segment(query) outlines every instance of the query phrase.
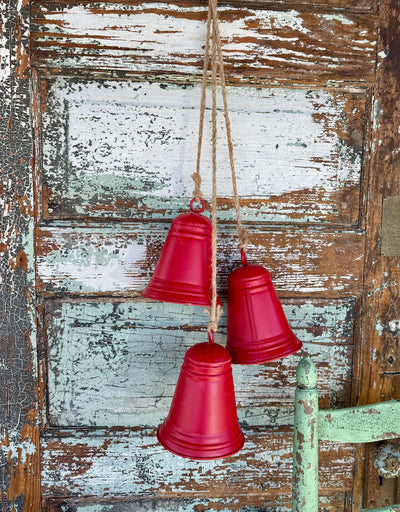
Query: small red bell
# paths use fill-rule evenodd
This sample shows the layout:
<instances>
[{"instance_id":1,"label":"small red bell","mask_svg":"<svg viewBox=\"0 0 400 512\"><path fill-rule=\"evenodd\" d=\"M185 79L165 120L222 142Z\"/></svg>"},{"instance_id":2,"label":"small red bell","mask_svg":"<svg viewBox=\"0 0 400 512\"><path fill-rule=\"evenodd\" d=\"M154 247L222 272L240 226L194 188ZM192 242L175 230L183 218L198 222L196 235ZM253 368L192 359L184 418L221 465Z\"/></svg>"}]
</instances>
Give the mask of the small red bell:
<instances>
[{"instance_id":1,"label":"small red bell","mask_svg":"<svg viewBox=\"0 0 400 512\"><path fill-rule=\"evenodd\" d=\"M257 364L277 360L294 353L301 349L302 345L290 328L283 310L272 283L269 272L262 266L247 264L246 255L242 253L243 266L233 271L228 278L227 342L226 347L232 357L232 363L243 364Z\"/></svg>"},{"instance_id":2,"label":"small red bell","mask_svg":"<svg viewBox=\"0 0 400 512\"><path fill-rule=\"evenodd\" d=\"M157 432L157 437L160 443L168 450L182 457L201 460L209 460L227 457L237 453L242 447L244 443L244 437L238 423L231 364L231 358L225 347L209 342L195 344L186 353L168 416Z\"/></svg>"},{"instance_id":3,"label":"small red bell","mask_svg":"<svg viewBox=\"0 0 400 512\"><path fill-rule=\"evenodd\" d=\"M160 301L203 306L211 306L211 238L212 228L211 221L200 213L205 209L204 200L200 199L202 203L202 208L198 210L193 209L193 199L190 204L191 213L185 213L177 216L173 221L151 280L141 293L143 297Z\"/></svg>"}]
</instances>

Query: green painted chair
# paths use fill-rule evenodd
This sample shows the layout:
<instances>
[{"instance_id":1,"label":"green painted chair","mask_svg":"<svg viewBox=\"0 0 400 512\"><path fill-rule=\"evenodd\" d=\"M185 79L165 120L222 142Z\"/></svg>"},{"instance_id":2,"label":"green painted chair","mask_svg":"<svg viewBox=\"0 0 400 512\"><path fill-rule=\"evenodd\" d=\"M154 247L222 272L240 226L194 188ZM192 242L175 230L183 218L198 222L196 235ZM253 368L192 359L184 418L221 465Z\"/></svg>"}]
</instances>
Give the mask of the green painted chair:
<instances>
[{"instance_id":1,"label":"green painted chair","mask_svg":"<svg viewBox=\"0 0 400 512\"><path fill-rule=\"evenodd\" d=\"M332 410L318 410L318 393L316 389L317 377L316 367L309 357L304 357L299 364L296 372L297 380L297 386L295 396L294 437L293 462L293 485L292 512L318 512L318 440L336 441L343 443L364 443L373 442L400 437L400 400L384 402L372 405ZM389 507L374 509L374 512L400 512L400 505L394 505Z\"/></svg>"}]
</instances>

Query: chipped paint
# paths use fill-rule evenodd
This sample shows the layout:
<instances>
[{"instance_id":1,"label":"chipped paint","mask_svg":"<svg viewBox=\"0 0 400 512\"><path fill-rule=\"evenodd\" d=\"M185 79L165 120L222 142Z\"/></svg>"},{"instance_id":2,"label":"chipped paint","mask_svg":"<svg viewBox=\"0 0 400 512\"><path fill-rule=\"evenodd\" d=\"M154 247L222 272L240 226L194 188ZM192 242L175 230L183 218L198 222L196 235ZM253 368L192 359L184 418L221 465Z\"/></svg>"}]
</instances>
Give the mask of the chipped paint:
<instances>
[{"instance_id":1,"label":"chipped paint","mask_svg":"<svg viewBox=\"0 0 400 512\"><path fill-rule=\"evenodd\" d=\"M168 231L169 223L92 223L87 227L82 223L60 222L49 227L43 227L37 230L37 271L39 292L48 297L57 293L134 295L146 285L153 271ZM272 273L276 289L287 294L320 292L325 295L338 296L353 295L362 291L362 281L364 242L364 233L357 231L331 231L315 228L300 229L290 226L273 230L252 224L250 234L249 255L250 260L266 266ZM222 294L226 294L226 281L228 274L238 265L237 232L233 226L224 226L219 238L219 288Z\"/></svg>"},{"instance_id":2,"label":"chipped paint","mask_svg":"<svg viewBox=\"0 0 400 512\"><path fill-rule=\"evenodd\" d=\"M2 215L0 219L0 282L1 286L0 301L0 388L1 392L0 407L1 426L0 435L0 455L1 477L0 487L2 510L16 512L26 512L40 509L38 408L36 390L36 363L35 296L32 205L33 197L31 177L32 147L30 124L30 67L28 47L29 43L29 7L26 2L3 1L0 5L0 184Z\"/></svg>"},{"instance_id":3,"label":"chipped paint","mask_svg":"<svg viewBox=\"0 0 400 512\"><path fill-rule=\"evenodd\" d=\"M306 356L300 362L296 370L297 385L295 393L294 437L293 446L293 499L292 512L301 512L305 510L309 512L318 512L318 453L319 449L318 436L318 393L316 389L317 379L316 367L310 357Z\"/></svg>"},{"instance_id":4,"label":"chipped paint","mask_svg":"<svg viewBox=\"0 0 400 512\"><path fill-rule=\"evenodd\" d=\"M374 130L376 131L379 129L382 115L383 115L383 110L379 104L378 100L376 98L373 103L372 120L372 125Z\"/></svg>"},{"instance_id":5,"label":"chipped paint","mask_svg":"<svg viewBox=\"0 0 400 512\"><path fill-rule=\"evenodd\" d=\"M320 411L319 421L320 429L320 439L332 441L355 443L366 443L375 441L400 437L400 400L394 400L376 404L351 408L326 411Z\"/></svg>"},{"instance_id":6,"label":"chipped paint","mask_svg":"<svg viewBox=\"0 0 400 512\"><path fill-rule=\"evenodd\" d=\"M79 81L60 78L49 83L46 98L46 111L43 116L43 180L47 201L45 208L51 217L90 216L149 218L171 218L177 211L186 209L192 195L193 183L190 176L195 167L200 95L200 86L193 87L141 82ZM346 222L354 225L358 216L358 202L364 128L362 114L365 109L366 91L307 91L300 89L263 89L230 87L228 91L235 149L239 193L242 198L242 216L245 221ZM232 220L232 188L221 111L219 117L219 171L217 183L221 220ZM202 159L203 193L206 200L211 198L211 153L209 115L207 110Z\"/></svg>"},{"instance_id":7,"label":"chipped paint","mask_svg":"<svg viewBox=\"0 0 400 512\"><path fill-rule=\"evenodd\" d=\"M81 70L113 70L146 73L166 72L199 75L201 71L202 49L204 43L206 6L191 6L157 2L146 4L120 4L112 2L95 6L87 5L62 4L55 10L48 4L37 6L33 13L34 17L33 57L37 65L55 68L77 68ZM274 79L282 82L295 79L308 83L323 82L341 75L350 80L372 80L375 65L376 19L373 14L355 18L354 14L342 12L330 18L316 10L303 13L293 9L281 10L256 9L221 5L219 9L220 25L227 72L230 79L257 82ZM333 29L331 22L338 20Z\"/></svg>"},{"instance_id":8,"label":"chipped paint","mask_svg":"<svg viewBox=\"0 0 400 512\"><path fill-rule=\"evenodd\" d=\"M112 425L131 426L146 425L157 426L168 412L185 351L194 343L204 341L207 320L201 308L171 304L91 301L93 302L64 302L47 304L46 323L48 327L48 382L50 423L59 426L99 426ZM348 403L353 348L350 324L354 315L354 301L307 301L288 301L284 305L287 317L296 334L304 343L304 349L325 369L320 382L321 404L342 406ZM291 424L295 369L300 355L295 355L266 367L234 365L233 372L240 421L245 424L279 426ZM227 315L223 315L216 339L218 343L225 344Z\"/></svg>"},{"instance_id":9,"label":"chipped paint","mask_svg":"<svg viewBox=\"0 0 400 512\"><path fill-rule=\"evenodd\" d=\"M170 497L178 493L181 498L198 498L209 495L210 488L217 489L220 496L239 497L246 494L256 499L257 495L265 497L281 495L287 498L290 494L292 433L287 431L245 429L246 442L240 456L214 461L195 461L178 457L164 450L157 441L154 429L142 429L139 433L129 430L120 429L110 432L98 430L94 433L86 432L62 431L59 436L54 433L50 439L44 439L43 448L42 471L43 497L53 494L75 496L134 497L141 496ZM354 455L354 447L345 447L339 453L330 443L322 443L321 456L327 465L321 471L321 489L323 493L333 489L348 490L352 487L352 459Z\"/></svg>"}]
</instances>

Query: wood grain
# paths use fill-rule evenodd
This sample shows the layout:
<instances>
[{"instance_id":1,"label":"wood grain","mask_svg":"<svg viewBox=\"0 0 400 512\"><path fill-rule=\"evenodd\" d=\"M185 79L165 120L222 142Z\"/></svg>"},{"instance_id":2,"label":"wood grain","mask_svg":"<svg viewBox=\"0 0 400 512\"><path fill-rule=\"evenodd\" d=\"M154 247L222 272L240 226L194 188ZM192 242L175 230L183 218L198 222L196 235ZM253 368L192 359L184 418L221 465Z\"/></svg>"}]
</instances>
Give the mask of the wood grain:
<instances>
[{"instance_id":1,"label":"wood grain","mask_svg":"<svg viewBox=\"0 0 400 512\"><path fill-rule=\"evenodd\" d=\"M68 430L52 434L51 439L44 439L42 453L42 497L52 495L120 497L129 496L173 497L178 494L182 498L195 498L244 495L281 495L286 496L290 495L292 472L292 432L286 430L280 431L244 429L246 440L243 450L231 458L213 461L199 462L175 456L163 449L157 441L154 428L138 432L125 430L99 432L95 435L90 432ZM354 447L350 445L338 448L337 444L322 442L320 453L320 485L323 493L351 489Z\"/></svg>"},{"instance_id":2,"label":"wood grain","mask_svg":"<svg viewBox=\"0 0 400 512\"><path fill-rule=\"evenodd\" d=\"M37 380L36 355L35 294L34 277L33 230L32 143L30 109L30 83L31 71L29 55L29 6L26 1L17 2L7 0L0 2L0 206L0 419L0 506L2 510L17 512L40 510L39 435L38 419L41 390Z\"/></svg>"},{"instance_id":3,"label":"wood grain","mask_svg":"<svg viewBox=\"0 0 400 512\"><path fill-rule=\"evenodd\" d=\"M200 86L176 85L164 83L58 79L42 82L43 165L43 209L45 218L98 217L148 219L170 219L178 212L187 209L194 185L190 176L196 167ZM311 222L356 225L359 221L359 203L369 89L317 90L271 88L265 89L229 87L228 95L243 220L250 222ZM232 189L223 116L220 110L218 132L218 173L219 219L233 221ZM207 106L205 137L202 156L202 191L206 199L211 199L211 151L209 110Z\"/></svg>"},{"instance_id":4,"label":"wood grain","mask_svg":"<svg viewBox=\"0 0 400 512\"><path fill-rule=\"evenodd\" d=\"M355 379L359 384L359 404L368 404L399 397L397 376L390 373L391 349L395 345L396 325L400 315L399 288L400 276L399 258L381 256L380 248L381 238L382 205L384 197L400 195L399 149L400 145L400 67L396 52L400 42L400 25L395 21L400 14L400 8L397 1L385 0L380 3L380 27L378 43L378 61L371 136L371 163L368 187L366 193L368 215L367 224L365 266L365 291L362 318L362 342L360 346L360 355L356 362L356 366L360 371L355 374ZM356 480L354 502L356 506L374 507L384 504L397 503L393 487L386 496L372 464L374 446L370 445L367 452L365 470L365 483ZM360 451L356 475L363 475L362 459L364 454Z\"/></svg>"},{"instance_id":5,"label":"wood grain","mask_svg":"<svg viewBox=\"0 0 400 512\"><path fill-rule=\"evenodd\" d=\"M291 495L281 493L277 495L264 492L259 495L250 494L231 496L220 496L216 498L203 497L199 498L140 498L103 500L95 497L77 499L69 498L47 499L45 505L44 512L145 512L149 511L156 512L201 512L205 511L216 512L291 512ZM345 492L337 491L328 491L320 494L320 500L324 512L336 512L344 510L347 496Z\"/></svg>"},{"instance_id":6,"label":"wood grain","mask_svg":"<svg viewBox=\"0 0 400 512\"><path fill-rule=\"evenodd\" d=\"M146 285L151 276L169 229L169 224L151 223L92 224L88 227L73 223L64 223L56 226L36 228L37 254L36 264L38 292L44 296L59 294L125 295L134 296ZM319 229L301 229L291 226L274 230L251 226L249 253L249 261L266 266L271 271L276 289L283 295L316 294L336 297L358 294L362 288L362 275L364 236L361 231L334 231ZM220 230L219 245L219 289L222 296L226 295L226 280L229 273L238 266L237 233L234 227L226 226Z\"/></svg>"},{"instance_id":7,"label":"wood grain","mask_svg":"<svg viewBox=\"0 0 400 512\"><path fill-rule=\"evenodd\" d=\"M46 317L48 344L46 359L48 368L49 422L55 426L122 426L159 425L167 415L185 353L190 346L206 339L206 326L208 319L201 308L171 304L158 304L94 300L75 302L46 302ZM319 383L321 407L337 407L349 405L353 345L351 324L354 317L354 300L321 300L285 301L284 307L289 323L304 344L303 352L273 363L251 366L233 365L235 392L240 422L247 425L266 425L273 426L290 425L293 420L293 399L296 367L304 352L310 354L320 369L321 377ZM216 341L224 346L226 337L226 314L221 319Z\"/></svg>"},{"instance_id":8,"label":"wood grain","mask_svg":"<svg viewBox=\"0 0 400 512\"><path fill-rule=\"evenodd\" d=\"M193 78L201 73L206 11L205 3L193 5L165 3L151 4L133 2L128 3L77 4L71 1L62 3L36 2L32 10L32 58L36 66L56 72L74 69L82 73L95 73L108 76L118 73L157 73L178 74ZM324 83L331 80L372 82L374 72L377 17L371 13L362 15L346 12L318 12L313 9L302 12L293 9L284 11L220 5L219 10L223 48L227 74L230 81L258 83L296 80L306 84Z\"/></svg>"}]
</instances>

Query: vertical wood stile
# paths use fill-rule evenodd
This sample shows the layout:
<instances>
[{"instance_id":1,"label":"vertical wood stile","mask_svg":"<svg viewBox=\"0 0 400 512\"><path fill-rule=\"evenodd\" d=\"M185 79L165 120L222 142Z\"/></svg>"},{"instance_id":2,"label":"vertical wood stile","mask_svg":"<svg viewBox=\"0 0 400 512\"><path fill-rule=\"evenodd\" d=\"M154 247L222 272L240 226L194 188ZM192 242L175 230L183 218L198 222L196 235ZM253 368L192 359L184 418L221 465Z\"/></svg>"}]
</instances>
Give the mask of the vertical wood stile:
<instances>
[{"instance_id":1,"label":"vertical wood stile","mask_svg":"<svg viewBox=\"0 0 400 512\"><path fill-rule=\"evenodd\" d=\"M40 511L39 447L38 404L41 392L36 380L36 344L33 234L34 220L32 173L33 152L31 128L31 78L29 42L29 1L4 0L0 4L0 220L0 372L0 479L1 507L4 512Z\"/></svg>"},{"instance_id":2,"label":"vertical wood stile","mask_svg":"<svg viewBox=\"0 0 400 512\"><path fill-rule=\"evenodd\" d=\"M301 360L296 371L297 385L295 396L294 437L293 460L293 495L292 512L318 512L318 393L316 389L317 375L316 367L309 356Z\"/></svg>"},{"instance_id":3,"label":"vertical wood stile","mask_svg":"<svg viewBox=\"0 0 400 512\"><path fill-rule=\"evenodd\" d=\"M400 43L400 4L394 0L381 0L379 10L379 22L376 75L371 120L370 149L371 153L368 186L366 193L367 210L363 300L361 324L361 341L355 365L354 381L358 387L358 404L362 405L400 398L397 372L388 372L398 361L398 351L390 352L390 348L395 345L389 328L390 322L400 318L399 284L400 280L400 261L398 257L385 257L381 255L381 233L382 205L384 197L400 195L400 68L398 54ZM358 448L353 497L353 510L359 510L362 506L370 508L396 502L395 493L380 484L378 475L372 463L375 445Z\"/></svg>"}]
</instances>

